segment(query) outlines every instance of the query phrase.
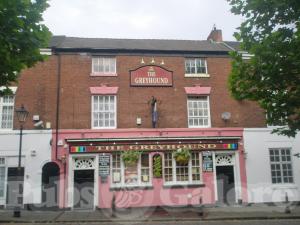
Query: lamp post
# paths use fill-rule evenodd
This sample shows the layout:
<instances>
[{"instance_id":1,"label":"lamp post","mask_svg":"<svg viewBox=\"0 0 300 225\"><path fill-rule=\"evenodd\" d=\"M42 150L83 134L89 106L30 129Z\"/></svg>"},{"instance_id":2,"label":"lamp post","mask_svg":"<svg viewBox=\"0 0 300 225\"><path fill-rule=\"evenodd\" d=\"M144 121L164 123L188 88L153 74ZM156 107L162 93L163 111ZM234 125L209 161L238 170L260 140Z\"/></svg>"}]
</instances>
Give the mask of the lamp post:
<instances>
[{"instance_id":1,"label":"lamp post","mask_svg":"<svg viewBox=\"0 0 300 225\"><path fill-rule=\"evenodd\" d=\"M21 161L22 145L23 127L23 125L25 122L29 113L22 104L21 107L21 108L15 110L20 126L19 150L18 159L18 177L22 176L21 175ZM20 211L20 207L18 206L16 206L14 210L14 217L20 217L21 213Z\"/></svg>"}]
</instances>

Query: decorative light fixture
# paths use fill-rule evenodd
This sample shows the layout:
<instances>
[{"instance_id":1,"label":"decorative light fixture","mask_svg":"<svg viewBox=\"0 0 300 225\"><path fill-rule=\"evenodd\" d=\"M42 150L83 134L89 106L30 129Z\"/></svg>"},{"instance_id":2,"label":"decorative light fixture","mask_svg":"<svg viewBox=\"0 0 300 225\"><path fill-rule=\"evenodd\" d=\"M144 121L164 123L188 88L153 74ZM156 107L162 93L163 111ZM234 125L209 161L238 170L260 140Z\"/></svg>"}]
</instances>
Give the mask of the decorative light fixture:
<instances>
[{"instance_id":1,"label":"decorative light fixture","mask_svg":"<svg viewBox=\"0 0 300 225\"><path fill-rule=\"evenodd\" d=\"M160 64L163 65L165 64L163 59Z\"/></svg>"},{"instance_id":2,"label":"decorative light fixture","mask_svg":"<svg viewBox=\"0 0 300 225\"><path fill-rule=\"evenodd\" d=\"M23 125L25 122L29 113L25 108L23 104L22 103L21 108L15 110L20 126L20 137L19 146L18 163L18 170L17 172L19 177L22 176L21 171L21 163L22 145L23 127ZM19 217L21 216L21 212L19 204L14 207L13 216L15 217ZM19 193L21 193L21 190L19 190Z\"/></svg>"},{"instance_id":3,"label":"decorative light fixture","mask_svg":"<svg viewBox=\"0 0 300 225\"><path fill-rule=\"evenodd\" d=\"M144 59L142 58L140 63L143 64L145 64Z\"/></svg>"},{"instance_id":4,"label":"decorative light fixture","mask_svg":"<svg viewBox=\"0 0 300 225\"><path fill-rule=\"evenodd\" d=\"M154 58L152 56L151 64L154 64L155 62Z\"/></svg>"}]
</instances>

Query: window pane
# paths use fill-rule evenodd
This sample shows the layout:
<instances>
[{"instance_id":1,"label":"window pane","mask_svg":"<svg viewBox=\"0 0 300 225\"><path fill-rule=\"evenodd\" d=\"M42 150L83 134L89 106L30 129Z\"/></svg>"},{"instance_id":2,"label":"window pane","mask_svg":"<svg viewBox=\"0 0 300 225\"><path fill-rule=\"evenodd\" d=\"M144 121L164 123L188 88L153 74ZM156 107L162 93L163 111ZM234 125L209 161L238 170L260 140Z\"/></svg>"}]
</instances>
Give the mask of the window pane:
<instances>
[{"instance_id":1,"label":"window pane","mask_svg":"<svg viewBox=\"0 0 300 225\"><path fill-rule=\"evenodd\" d=\"M208 127L209 125L210 115L209 117L208 102L208 97L189 97L188 100L188 119L189 127Z\"/></svg>"}]
</instances>

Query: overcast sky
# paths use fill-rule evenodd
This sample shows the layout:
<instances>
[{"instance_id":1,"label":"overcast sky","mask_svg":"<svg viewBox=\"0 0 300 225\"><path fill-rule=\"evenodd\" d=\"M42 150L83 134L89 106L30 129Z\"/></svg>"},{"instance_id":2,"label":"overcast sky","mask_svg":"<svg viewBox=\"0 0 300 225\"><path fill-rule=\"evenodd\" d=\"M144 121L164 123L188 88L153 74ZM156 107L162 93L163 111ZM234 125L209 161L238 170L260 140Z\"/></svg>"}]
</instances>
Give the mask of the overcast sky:
<instances>
[{"instance_id":1,"label":"overcast sky","mask_svg":"<svg viewBox=\"0 0 300 225\"><path fill-rule=\"evenodd\" d=\"M131 38L172 39L205 40L215 23L218 29L222 29L224 40L235 40L233 35L243 18L231 14L229 5L226 0L49 0L50 6L44 14L45 23L54 35L64 35L78 37L120 38Z\"/></svg>"}]
</instances>

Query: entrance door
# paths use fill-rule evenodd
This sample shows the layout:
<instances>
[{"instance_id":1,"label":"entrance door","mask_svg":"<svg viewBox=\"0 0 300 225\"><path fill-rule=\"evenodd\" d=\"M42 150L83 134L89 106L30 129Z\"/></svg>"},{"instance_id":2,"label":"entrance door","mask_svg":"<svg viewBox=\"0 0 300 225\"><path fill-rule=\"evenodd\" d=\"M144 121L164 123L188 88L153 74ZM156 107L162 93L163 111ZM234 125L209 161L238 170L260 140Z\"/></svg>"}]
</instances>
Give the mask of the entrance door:
<instances>
[{"instance_id":1,"label":"entrance door","mask_svg":"<svg viewBox=\"0 0 300 225\"><path fill-rule=\"evenodd\" d=\"M24 167L19 168L17 167L10 167L8 168L7 181L7 197L6 201L7 205L7 208L11 208L17 206L22 206L23 202L23 193L24 173Z\"/></svg>"},{"instance_id":2,"label":"entrance door","mask_svg":"<svg viewBox=\"0 0 300 225\"><path fill-rule=\"evenodd\" d=\"M58 206L59 184L59 168L57 164L53 162L49 162L44 165L42 169L42 207L49 209L51 208L56 209Z\"/></svg>"},{"instance_id":3,"label":"entrance door","mask_svg":"<svg viewBox=\"0 0 300 225\"><path fill-rule=\"evenodd\" d=\"M74 204L74 209L94 209L94 170L74 170L74 198L73 206Z\"/></svg>"},{"instance_id":4,"label":"entrance door","mask_svg":"<svg viewBox=\"0 0 300 225\"><path fill-rule=\"evenodd\" d=\"M218 203L223 204L228 204L230 205L235 204L235 190L234 171L234 167L232 166L216 166L217 183L218 199Z\"/></svg>"}]
</instances>

